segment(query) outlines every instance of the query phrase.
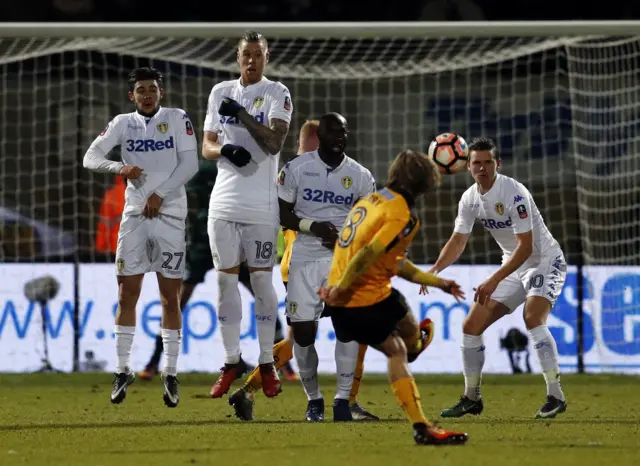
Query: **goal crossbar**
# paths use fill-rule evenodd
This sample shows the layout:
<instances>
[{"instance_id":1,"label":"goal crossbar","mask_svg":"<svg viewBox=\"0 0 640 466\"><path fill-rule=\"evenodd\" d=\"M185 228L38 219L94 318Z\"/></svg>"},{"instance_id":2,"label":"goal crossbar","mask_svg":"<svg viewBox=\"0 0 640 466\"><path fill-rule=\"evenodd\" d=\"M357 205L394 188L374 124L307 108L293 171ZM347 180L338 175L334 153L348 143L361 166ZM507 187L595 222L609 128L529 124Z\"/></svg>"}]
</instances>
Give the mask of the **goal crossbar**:
<instances>
[{"instance_id":1,"label":"goal crossbar","mask_svg":"<svg viewBox=\"0 0 640 466\"><path fill-rule=\"evenodd\" d=\"M157 36L166 37L211 39L237 36L247 29L258 29L266 35L284 38L304 37L317 38L348 38L361 39L401 37L405 38L470 37L596 36L600 35L615 36L640 35L640 21L630 20L613 20L599 21L500 21L496 22L478 21L442 22L316 22L312 23L300 22L276 22L254 23L231 22L227 23L19 23L0 23L0 37L26 38L31 37L47 38L56 37L72 38L77 37L144 37Z\"/></svg>"}]
</instances>

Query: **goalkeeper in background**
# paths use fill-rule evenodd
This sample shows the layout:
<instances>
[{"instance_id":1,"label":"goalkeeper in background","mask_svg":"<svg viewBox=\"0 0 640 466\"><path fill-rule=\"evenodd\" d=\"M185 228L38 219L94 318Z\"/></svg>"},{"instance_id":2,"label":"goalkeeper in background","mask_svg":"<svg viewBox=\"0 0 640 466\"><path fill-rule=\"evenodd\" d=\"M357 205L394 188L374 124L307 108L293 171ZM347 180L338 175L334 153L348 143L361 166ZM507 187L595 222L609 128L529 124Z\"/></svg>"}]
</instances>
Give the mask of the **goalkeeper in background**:
<instances>
[{"instance_id":1,"label":"goalkeeper in background","mask_svg":"<svg viewBox=\"0 0 640 466\"><path fill-rule=\"evenodd\" d=\"M217 177L217 165L215 161L201 160L199 170L186 186L189 205L187 227L187 250L185 268L185 275L180 302L180 309L185 309L197 285L204 282L206 274L214 268L207 232L208 207L210 195ZM143 371L138 376L144 380L150 380L158 373L160 360L163 352L163 345L162 338L158 334L153 355ZM242 263L240 267L239 281L253 295L247 263ZM280 319L276 319L276 343L283 339L282 325ZM292 370L290 365L281 369L286 378L290 378Z\"/></svg>"}]
</instances>

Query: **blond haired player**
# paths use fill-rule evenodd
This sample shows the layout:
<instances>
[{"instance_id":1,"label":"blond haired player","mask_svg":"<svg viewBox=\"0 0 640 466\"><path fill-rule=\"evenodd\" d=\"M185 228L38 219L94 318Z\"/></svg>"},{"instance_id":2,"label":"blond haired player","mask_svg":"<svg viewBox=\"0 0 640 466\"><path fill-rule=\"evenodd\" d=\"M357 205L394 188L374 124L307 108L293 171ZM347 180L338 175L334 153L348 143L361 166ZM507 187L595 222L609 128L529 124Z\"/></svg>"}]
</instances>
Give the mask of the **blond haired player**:
<instances>
[{"instance_id":1,"label":"blond haired player","mask_svg":"<svg viewBox=\"0 0 640 466\"><path fill-rule=\"evenodd\" d=\"M93 142L84 156L84 167L95 172L119 174L128 179L116 254L116 270L118 285L118 307L115 324L115 341L118 360L110 402L117 404L125 399L128 387L136 378L130 367L130 359L136 324L136 307L145 273L156 272L163 310L161 330L166 361L163 377L165 404L169 407L177 407L179 400L177 362L180 346L182 322L179 299L185 265L185 221L187 213L187 198L185 185L198 170L197 143L191 121L184 110L159 106L164 93L162 74L153 68L138 68L129 74L129 98L135 105L135 112L117 115ZM123 163L107 161L106 156L118 144L121 148Z\"/></svg>"},{"instance_id":2,"label":"blond haired player","mask_svg":"<svg viewBox=\"0 0 640 466\"><path fill-rule=\"evenodd\" d=\"M557 347L553 336L547 327L546 320L564 285L567 265L561 248L547 228L531 194L524 185L512 178L498 174L500 155L495 143L489 138L476 138L469 146L468 168L475 182L461 197L453 233L431 270L438 273L456 261L464 250L477 218L503 250L503 264L494 274L478 286L470 311L463 323L462 353L465 384L465 392L457 404L441 412L442 417L458 417L468 414L479 415L483 410L483 402L480 390L482 371L485 358L485 349L482 335L489 326L525 303L523 317L541 367L547 388L547 397L535 418L552 418L565 411L567 406L561 386Z\"/></svg>"},{"instance_id":3,"label":"blond haired player","mask_svg":"<svg viewBox=\"0 0 640 466\"><path fill-rule=\"evenodd\" d=\"M242 420L253 420L254 393L261 388L261 381L260 372L257 367L250 375L245 384L229 396L229 403L234 409L236 416ZM370 413L357 402L357 396L364 369L363 363L366 351L366 345L360 345L355 372L350 395L350 410L354 421L379 420L377 416ZM314 151L318 148L319 143L317 133L319 120L308 120L302 125L298 142L298 155ZM274 345L274 360L278 369L285 366L293 357L293 335L289 326L286 338ZM285 247L281 262L281 275L286 290L288 283L292 247L297 235L296 231L289 229L283 229Z\"/></svg>"},{"instance_id":4,"label":"blond haired player","mask_svg":"<svg viewBox=\"0 0 640 466\"><path fill-rule=\"evenodd\" d=\"M274 183L279 165L279 155L288 132L293 110L290 92L284 84L267 79L263 74L269 59L268 43L263 34L249 30L240 39L237 46L237 59L241 75L239 79L221 82L215 85L210 94L204 128L203 157L218 161L218 174L209 205L208 232L218 287L217 310L226 363L211 390L211 397L218 398L227 393L232 383L246 371L247 367L241 357L240 340L242 313L240 293L238 288L240 264L246 259L249 267L251 284L255 295L255 310L260 351L258 360L263 382L262 390L267 397L275 397L280 391L280 381L274 366L273 351L278 304L277 296L273 285L272 270L276 259L279 216L277 189Z\"/></svg>"},{"instance_id":5,"label":"blond haired player","mask_svg":"<svg viewBox=\"0 0 640 466\"><path fill-rule=\"evenodd\" d=\"M467 434L447 431L433 426L424 415L420 403L420 395L408 365L429 345L433 327L430 321L418 324L402 295L391 286L391 278L396 275L418 284L437 287L459 299L465 297L457 283L423 272L404 256L420 226L414 209L417 198L427 193L439 184L440 176L436 165L423 154L406 149L398 155L391 165L385 189L364 198L353 207L340 232L332 263L328 287L319 289L319 294L327 304L325 312L331 316L337 339L343 341L354 341L371 346L388 356L388 369L393 391L413 426L413 437L417 444L426 445L461 444L467 442Z\"/></svg>"}]
</instances>

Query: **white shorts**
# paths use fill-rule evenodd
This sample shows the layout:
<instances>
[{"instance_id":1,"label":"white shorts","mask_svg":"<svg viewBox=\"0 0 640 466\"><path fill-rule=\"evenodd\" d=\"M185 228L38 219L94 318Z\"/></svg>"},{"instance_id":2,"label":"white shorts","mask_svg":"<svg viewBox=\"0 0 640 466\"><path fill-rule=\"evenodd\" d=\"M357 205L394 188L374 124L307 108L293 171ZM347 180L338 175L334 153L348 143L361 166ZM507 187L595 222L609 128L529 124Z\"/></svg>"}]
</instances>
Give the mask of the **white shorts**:
<instances>
[{"instance_id":1,"label":"white shorts","mask_svg":"<svg viewBox=\"0 0 640 466\"><path fill-rule=\"evenodd\" d=\"M120 276L126 276L142 274L149 272L159 272L164 276L168 278L182 279L184 274L186 245L185 221L179 218L160 215L152 219L137 215L135 216L123 216L120 226L116 254L116 274Z\"/></svg>"},{"instance_id":2,"label":"white shorts","mask_svg":"<svg viewBox=\"0 0 640 466\"><path fill-rule=\"evenodd\" d=\"M546 298L553 306L561 292L565 282L567 266L563 253L561 251L542 258L537 266L516 271L501 282L492 295L492 299L504 305L512 312L531 296L540 296Z\"/></svg>"},{"instance_id":3,"label":"white shorts","mask_svg":"<svg viewBox=\"0 0 640 466\"><path fill-rule=\"evenodd\" d=\"M277 257L277 244L278 228L270 225L252 224L243 224L209 217L208 222L208 233L213 262L216 269L221 270L229 269L237 266L246 260L249 267L258 268L266 268L273 267Z\"/></svg>"},{"instance_id":4,"label":"white shorts","mask_svg":"<svg viewBox=\"0 0 640 466\"><path fill-rule=\"evenodd\" d=\"M332 258L324 260L303 262L291 262L289 270L289 278L287 292L287 298L286 315L289 321L294 322L316 321L319 319L324 307L323 303L318 294L319 288L327 285L328 277L331 268Z\"/></svg>"}]
</instances>

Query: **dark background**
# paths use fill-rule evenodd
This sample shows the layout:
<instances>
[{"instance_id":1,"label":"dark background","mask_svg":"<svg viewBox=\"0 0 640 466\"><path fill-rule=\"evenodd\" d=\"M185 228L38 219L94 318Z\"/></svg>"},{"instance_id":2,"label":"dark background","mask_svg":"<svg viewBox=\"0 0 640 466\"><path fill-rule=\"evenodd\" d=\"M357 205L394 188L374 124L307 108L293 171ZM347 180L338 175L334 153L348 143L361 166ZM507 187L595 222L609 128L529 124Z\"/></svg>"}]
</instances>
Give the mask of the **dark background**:
<instances>
[{"instance_id":1,"label":"dark background","mask_svg":"<svg viewBox=\"0 0 640 466\"><path fill-rule=\"evenodd\" d=\"M504 174L514 175L530 188L553 234L562 244L570 263L611 264L638 264L638 132L640 121L637 108L640 39L552 44L549 38L402 39L401 29L394 40L309 42L306 38L279 40L270 36L272 63L266 75L282 81L293 91L294 117L282 160L294 155L297 131L304 120L331 110L344 113L352 128L348 152L372 170L377 179L383 183L388 162L406 145L425 147L439 132L456 131L468 138L482 134L497 139L504 154ZM33 39L3 38L0 44L0 180L0 207L6 208L0 237L4 261L112 261L93 248L100 201L113 179L84 171L80 161L89 143L115 114L131 110L126 98L126 74L135 66L153 65L166 74L167 105L188 110L200 135L208 93L215 82L237 77L233 61L234 38L196 41L172 50L179 41L160 37L114 45L88 38L74 45L71 40ZM507 2L456 0L371 3L308 0L224 2L189 0L166 4L127 0L58 0L6 2L0 7L1 21L89 21L104 22L415 21L598 19L632 19L640 17L640 5L634 2L598 4L521 0ZM423 226L411 252L417 263L432 262L450 233L458 199L471 180L464 175L448 178L440 191L421 203ZM499 263L501 253L488 235L474 235L461 263ZM313 60L320 57L337 66L334 76L310 77L309 65L327 66ZM429 61L398 77L386 72L395 67L405 70L429 56ZM180 50L202 50L202 63L197 66L200 51L189 55L194 61L180 60ZM366 73L379 61L386 71ZM303 67L287 76L288 63ZM34 227L33 220L54 229ZM348 66L353 63L363 66L354 71Z\"/></svg>"}]
</instances>

